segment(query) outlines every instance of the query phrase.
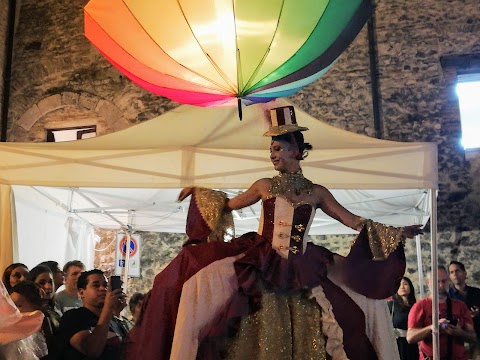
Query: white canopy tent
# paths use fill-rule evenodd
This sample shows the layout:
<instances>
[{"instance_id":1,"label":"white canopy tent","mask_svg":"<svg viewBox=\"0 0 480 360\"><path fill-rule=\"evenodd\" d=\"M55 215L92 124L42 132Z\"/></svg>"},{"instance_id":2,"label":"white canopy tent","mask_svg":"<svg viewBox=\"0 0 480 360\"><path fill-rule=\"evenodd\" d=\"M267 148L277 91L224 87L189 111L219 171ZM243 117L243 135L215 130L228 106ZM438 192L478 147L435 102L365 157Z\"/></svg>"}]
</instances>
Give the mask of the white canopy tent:
<instances>
[{"instance_id":1,"label":"white canopy tent","mask_svg":"<svg viewBox=\"0 0 480 360\"><path fill-rule=\"evenodd\" d=\"M98 211L110 212L112 221L114 211L132 213L134 203L127 199L123 210L117 210L118 206L105 202L74 208L73 193L99 192L105 198L110 188L178 189L153 196L147 195L142 210L151 209L157 203L156 198L171 204L160 210L170 214L156 219L165 220L180 217L169 230L178 229L179 223L183 223L183 207L172 202L179 188L190 185L227 189L245 189L258 178L274 176L268 156L269 139L261 136L265 129L263 107L253 106L244 109L244 119L239 121L236 108L197 108L189 106L181 106L157 118L120 132L101 137L67 143L0 143L0 269L28 255L43 256L37 260L56 259L62 264L61 251L64 258L73 251L74 257L90 263L91 244L85 246L85 237L92 233L85 222L70 218L64 232L49 233L62 221L42 220L41 214L50 213L43 205L51 201L66 214L93 214L98 218ZM306 137L315 149L301 165L306 176L332 190L349 191L344 195L335 191L335 196L352 212L394 225L425 223L431 215L431 229L432 269L437 268L436 240L436 189L438 189L436 144L427 143L400 143L375 139L340 130L315 119L297 108L297 123L311 128ZM79 188L83 187L106 188L93 190L76 189L70 192L70 200L54 200L49 193L57 191L37 188L33 191L43 195L32 205L32 196L15 189L21 211L15 214L11 185ZM253 207L237 214L237 219L254 220L259 211ZM318 218L313 231L323 228L326 232L333 231L328 220ZM269 107L280 106L290 104L282 98ZM438 299L435 291L433 297L433 311L437 313ZM438 319L434 316L434 332L438 336ZM377 204L393 204L388 211ZM16 239L16 217L19 224L18 243ZM367 213L361 213L360 205L367 205ZM119 190L120 197L124 197L128 190ZM437 282L437 273L433 272L433 284ZM132 222L133 217L127 215L127 224ZM159 213L149 217L150 224Z\"/></svg>"},{"instance_id":2,"label":"white canopy tent","mask_svg":"<svg viewBox=\"0 0 480 360\"><path fill-rule=\"evenodd\" d=\"M263 120L265 108L258 106L245 107L242 121L238 120L237 110L230 108L199 108L188 106L181 106L157 118L116 133L96 138L66 143L0 143L0 184L34 186L34 188L16 187L14 191L18 208L37 207L40 211L75 216L97 226L114 227L128 223L128 215L134 213L134 226L139 230L167 232L183 232L185 223L185 205L174 202L180 188L190 185L227 189L233 194L247 187L257 179L275 175L268 157L269 139L261 136L268 126ZM401 143L375 139L341 130L323 123L296 108L297 123L310 128L305 137L315 148L301 166L307 177L331 189L337 199L354 213L394 225L425 223L431 213L429 191L437 188L436 145L428 143ZM256 229L259 208L255 206L236 213L237 234ZM312 234L348 233L348 230L320 213L314 223ZM38 243L38 238L53 239L35 232L36 239L25 239L19 229L19 244ZM270 107L288 105L287 100L279 99ZM42 247L55 246L56 241L42 241ZM17 220L25 216L17 211ZM2 242L11 241L2 236Z\"/></svg>"}]
</instances>

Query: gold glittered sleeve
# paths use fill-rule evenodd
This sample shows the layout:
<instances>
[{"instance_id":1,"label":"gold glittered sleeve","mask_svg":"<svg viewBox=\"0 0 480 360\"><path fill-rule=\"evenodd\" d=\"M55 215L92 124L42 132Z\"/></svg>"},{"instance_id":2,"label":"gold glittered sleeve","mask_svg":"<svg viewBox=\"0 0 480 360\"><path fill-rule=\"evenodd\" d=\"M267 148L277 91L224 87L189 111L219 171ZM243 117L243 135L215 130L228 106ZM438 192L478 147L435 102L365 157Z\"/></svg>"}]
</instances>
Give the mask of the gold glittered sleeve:
<instances>
[{"instance_id":1,"label":"gold glittered sleeve","mask_svg":"<svg viewBox=\"0 0 480 360\"><path fill-rule=\"evenodd\" d=\"M366 227L368 236L370 249L373 256L373 260L385 260L389 255L395 251L400 243L404 244L405 238L402 234L405 227L398 227L388 226L374 221L370 219L364 219L363 217L356 228L361 228Z\"/></svg>"},{"instance_id":2,"label":"gold glittered sleeve","mask_svg":"<svg viewBox=\"0 0 480 360\"><path fill-rule=\"evenodd\" d=\"M228 199L226 194L224 192L200 187L194 187L194 199L202 217L208 225L211 230L211 232L208 238L208 242L215 241L224 241L226 232L233 235L234 228L233 217L231 211L225 211L225 205Z\"/></svg>"}]
</instances>

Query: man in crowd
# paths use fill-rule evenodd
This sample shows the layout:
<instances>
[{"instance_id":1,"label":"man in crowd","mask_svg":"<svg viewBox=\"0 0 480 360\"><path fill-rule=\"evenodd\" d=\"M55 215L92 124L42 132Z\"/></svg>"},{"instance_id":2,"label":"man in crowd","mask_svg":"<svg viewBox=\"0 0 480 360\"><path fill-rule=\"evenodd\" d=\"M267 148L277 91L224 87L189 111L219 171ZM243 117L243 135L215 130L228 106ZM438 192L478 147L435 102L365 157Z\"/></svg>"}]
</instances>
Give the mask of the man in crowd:
<instances>
[{"instance_id":1,"label":"man in crowd","mask_svg":"<svg viewBox=\"0 0 480 360\"><path fill-rule=\"evenodd\" d=\"M62 315L68 310L81 307L82 303L77 286L77 282L80 275L85 269L84 265L81 261L77 260L73 260L66 263L63 269L65 276L65 288L55 294L55 305L58 311L60 311Z\"/></svg>"},{"instance_id":2,"label":"man in crowd","mask_svg":"<svg viewBox=\"0 0 480 360\"><path fill-rule=\"evenodd\" d=\"M476 337L469 309L464 303L458 300L448 298L448 275L447 270L442 266L438 266L438 288L439 310L440 346L440 359L468 360L464 342L474 342ZM420 343L420 359L431 359L433 355L432 338L432 293L430 296L415 303L409 313L408 320L407 341L410 343ZM431 273L428 279L428 285L431 293L433 288Z\"/></svg>"},{"instance_id":3,"label":"man in crowd","mask_svg":"<svg viewBox=\"0 0 480 360\"><path fill-rule=\"evenodd\" d=\"M126 305L125 296L121 288L112 291L108 286L106 278L101 270L96 269L81 273L77 283L83 306L79 308L70 310L63 315L60 325L60 332L68 343L62 357L71 360L78 360L88 358L106 360L119 360L121 353L121 343L127 332L122 325L113 315L119 313Z\"/></svg>"},{"instance_id":4,"label":"man in crowd","mask_svg":"<svg viewBox=\"0 0 480 360\"><path fill-rule=\"evenodd\" d=\"M471 354L471 358L476 359L480 359L480 348L478 341L480 338L480 318L479 314L480 310L480 289L475 287L469 286L466 284L467 272L463 263L456 261L451 261L448 269L449 271L449 276L452 283L450 286L448 293L450 298L460 300L464 302L470 310L477 336L477 341L476 346L472 346Z\"/></svg>"}]
</instances>

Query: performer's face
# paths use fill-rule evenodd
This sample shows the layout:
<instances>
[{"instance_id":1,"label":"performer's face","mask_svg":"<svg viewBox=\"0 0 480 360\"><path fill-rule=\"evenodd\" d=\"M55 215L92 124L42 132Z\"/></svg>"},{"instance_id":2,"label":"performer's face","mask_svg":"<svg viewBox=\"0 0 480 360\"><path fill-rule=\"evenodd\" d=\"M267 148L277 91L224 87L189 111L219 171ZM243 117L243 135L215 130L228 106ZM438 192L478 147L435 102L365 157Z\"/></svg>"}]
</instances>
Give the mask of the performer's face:
<instances>
[{"instance_id":1,"label":"performer's face","mask_svg":"<svg viewBox=\"0 0 480 360\"><path fill-rule=\"evenodd\" d=\"M298 166L299 162L298 157L299 152L297 148L287 142L275 140L271 142L270 149L270 158L275 170L282 172L293 172L298 170Z\"/></svg>"}]
</instances>

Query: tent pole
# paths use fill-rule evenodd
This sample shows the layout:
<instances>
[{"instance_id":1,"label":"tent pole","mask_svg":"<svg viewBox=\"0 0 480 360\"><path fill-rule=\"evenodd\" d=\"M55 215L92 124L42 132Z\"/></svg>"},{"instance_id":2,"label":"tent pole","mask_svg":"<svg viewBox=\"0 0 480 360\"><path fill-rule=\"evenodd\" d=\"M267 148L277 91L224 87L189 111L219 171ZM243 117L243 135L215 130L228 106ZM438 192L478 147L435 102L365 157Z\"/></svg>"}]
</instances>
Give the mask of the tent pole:
<instances>
[{"instance_id":1,"label":"tent pole","mask_svg":"<svg viewBox=\"0 0 480 360\"><path fill-rule=\"evenodd\" d=\"M421 249L421 239L419 235L415 236L416 247L417 263L418 275L419 291L420 299L424 299L424 285L423 287L424 282L423 263Z\"/></svg>"},{"instance_id":2,"label":"tent pole","mask_svg":"<svg viewBox=\"0 0 480 360\"><path fill-rule=\"evenodd\" d=\"M436 360L440 359L439 336L439 329L438 318L439 310L438 287L438 270L437 247L437 206L436 191L433 189L429 189L432 215L431 219L431 287L430 291L432 296L432 320L433 330L432 334L433 340L433 359Z\"/></svg>"},{"instance_id":3,"label":"tent pole","mask_svg":"<svg viewBox=\"0 0 480 360\"><path fill-rule=\"evenodd\" d=\"M126 248L125 255L125 265L123 269L123 280L122 278L123 284L123 288L125 293L127 292L127 288L129 265L130 250L131 242L131 231L130 226L127 226L126 233L127 238L125 244Z\"/></svg>"},{"instance_id":4,"label":"tent pole","mask_svg":"<svg viewBox=\"0 0 480 360\"><path fill-rule=\"evenodd\" d=\"M132 228L130 225L130 213L129 211L128 218L129 216L128 222L127 229L126 227L127 240L125 243L125 265L123 269L123 290L126 294L127 290L128 282L128 273L130 262L130 248L132 240Z\"/></svg>"},{"instance_id":5,"label":"tent pole","mask_svg":"<svg viewBox=\"0 0 480 360\"><path fill-rule=\"evenodd\" d=\"M75 190L78 195L84 198L84 199L88 201L101 211L102 214L104 214L111 219L116 222L121 226L123 227L124 225L123 223L113 216L109 212L102 209L103 208L91 199L78 188L74 189L75 188L71 188Z\"/></svg>"},{"instance_id":6,"label":"tent pole","mask_svg":"<svg viewBox=\"0 0 480 360\"><path fill-rule=\"evenodd\" d=\"M73 208L72 207L73 202L74 190L73 188L70 188L70 191L68 197L68 211L69 215L71 213Z\"/></svg>"},{"instance_id":7,"label":"tent pole","mask_svg":"<svg viewBox=\"0 0 480 360\"><path fill-rule=\"evenodd\" d=\"M123 276L124 292L127 293L128 283L129 266L130 254L131 242L132 228L133 230L132 223L133 219L132 218L132 210L128 210L128 223L126 229L127 238L126 243L125 260L125 264Z\"/></svg>"}]
</instances>

